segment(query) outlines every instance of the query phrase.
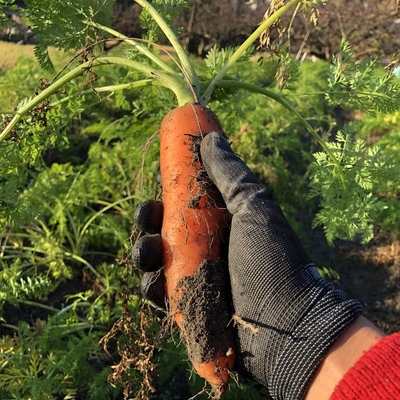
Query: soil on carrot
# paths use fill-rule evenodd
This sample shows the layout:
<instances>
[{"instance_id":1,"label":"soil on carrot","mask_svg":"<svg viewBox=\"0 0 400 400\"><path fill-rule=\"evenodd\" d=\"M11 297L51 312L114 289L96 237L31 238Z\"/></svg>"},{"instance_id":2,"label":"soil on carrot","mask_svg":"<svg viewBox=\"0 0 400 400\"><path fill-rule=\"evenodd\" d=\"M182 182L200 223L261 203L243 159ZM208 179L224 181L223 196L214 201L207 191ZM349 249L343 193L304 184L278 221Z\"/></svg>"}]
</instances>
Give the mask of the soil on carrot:
<instances>
[{"instance_id":1,"label":"soil on carrot","mask_svg":"<svg viewBox=\"0 0 400 400\"><path fill-rule=\"evenodd\" d=\"M196 274L183 278L178 287L183 288L182 295L175 309L183 315L181 335L188 351L189 358L193 364L200 364L215 360L219 356L224 356L232 353L235 349L228 347L234 343L229 279L227 266L224 261L204 260ZM226 387L213 385L213 398L219 399ZM218 378L223 371L216 370L215 374Z\"/></svg>"},{"instance_id":2,"label":"soil on carrot","mask_svg":"<svg viewBox=\"0 0 400 400\"><path fill-rule=\"evenodd\" d=\"M198 272L194 275L185 278L181 281L180 286L185 288L182 296L177 306L177 311L181 312L183 316L182 324L183 338L188 349L190 359L196 363L206 362L213 359L217 355L227 354L230 350L226 345L233 342L233 331L231 321L232 317L231 304L229 293L229 282L227 274L227 267L223 261L217 261L205 260L200 267ZM203 326L205 330L198 329Z\"/></svg>"},{"instance_id":3,"label":"soil on carrot","mask_svg":"<svg viewBox=\"0 0 400 400\"><path fill-rule=\"evenodd\" d=\"M189 208L197 208L201 207L202 196L206 194L207 202L202 205L208 208L212 208L216 207L225 208L226 206L220 193L217 188L208 175L202 163L200 149L201 142L203 138L202 136L198 136L188 135L191 142L190 148L193 154L193 163L197 166L197 170L195 179L192 183L194 187L199 189L199 192L189 200Z\"/></svg>"}]
</instances>

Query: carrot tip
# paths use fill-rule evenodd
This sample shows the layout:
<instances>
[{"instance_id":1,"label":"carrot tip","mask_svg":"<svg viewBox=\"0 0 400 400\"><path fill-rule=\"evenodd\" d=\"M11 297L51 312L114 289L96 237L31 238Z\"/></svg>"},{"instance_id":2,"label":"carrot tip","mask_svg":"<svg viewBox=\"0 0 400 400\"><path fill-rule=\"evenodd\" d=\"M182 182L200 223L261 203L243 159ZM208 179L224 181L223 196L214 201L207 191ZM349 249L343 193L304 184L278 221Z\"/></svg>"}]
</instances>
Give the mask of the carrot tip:
<instances>
[{"instance_id":1,"label":"carrot tip","mask_svg":"<svg viewBox=\"0 0 400 400\"><path fill-rule=\"evenodd\" d=\"M212 389L213 395L215 399L220 399L223 394L226 390L227 388L227 384L224 384L220 385L212 385Z\"/></svg>"}]
</instances>

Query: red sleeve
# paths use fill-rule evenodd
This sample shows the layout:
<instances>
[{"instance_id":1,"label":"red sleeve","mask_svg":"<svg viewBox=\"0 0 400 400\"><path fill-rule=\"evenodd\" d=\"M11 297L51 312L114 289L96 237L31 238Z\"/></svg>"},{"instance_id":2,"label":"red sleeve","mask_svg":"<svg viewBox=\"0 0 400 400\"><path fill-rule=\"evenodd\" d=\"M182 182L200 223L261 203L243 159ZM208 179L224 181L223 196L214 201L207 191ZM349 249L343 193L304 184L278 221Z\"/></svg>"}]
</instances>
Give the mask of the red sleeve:
<instances>
[{"instance_id":1,"label":"red sleeve","mask_svg":"<svg viewBox=\"0 0 400 400\"><path fill-rule=\"evenodd\" d=\"M356 363L344 376L335 389L330 400L389 400L400 399L400 333L396 333L382 339L362 356Z\"/></svg>"}]
</instances>

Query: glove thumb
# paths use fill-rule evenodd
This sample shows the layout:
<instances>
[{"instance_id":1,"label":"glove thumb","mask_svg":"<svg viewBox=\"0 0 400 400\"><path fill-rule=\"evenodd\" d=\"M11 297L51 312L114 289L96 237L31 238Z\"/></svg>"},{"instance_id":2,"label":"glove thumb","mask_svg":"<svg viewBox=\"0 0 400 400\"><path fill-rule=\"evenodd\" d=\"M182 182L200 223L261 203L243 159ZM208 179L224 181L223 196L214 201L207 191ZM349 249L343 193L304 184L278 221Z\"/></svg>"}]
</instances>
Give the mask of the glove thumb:
<instances>
[{"instance_id":1,"label":"glove thumb","mask_svg":"<svg viewBox=\"0 0 400 400\"><path fill-rule=\"evenodd\" d=\"M252 198L261 197L271 201L272 196L270 191L264 186L259 183L255 175L245 164L232 150L228 142L222 134L216 132L212 132L205 136L201 143L200 151L203 163L206 171L222 195L229 212L234 215L242 208L248 204L252 204Z\"/></svg>"}]
</instances>

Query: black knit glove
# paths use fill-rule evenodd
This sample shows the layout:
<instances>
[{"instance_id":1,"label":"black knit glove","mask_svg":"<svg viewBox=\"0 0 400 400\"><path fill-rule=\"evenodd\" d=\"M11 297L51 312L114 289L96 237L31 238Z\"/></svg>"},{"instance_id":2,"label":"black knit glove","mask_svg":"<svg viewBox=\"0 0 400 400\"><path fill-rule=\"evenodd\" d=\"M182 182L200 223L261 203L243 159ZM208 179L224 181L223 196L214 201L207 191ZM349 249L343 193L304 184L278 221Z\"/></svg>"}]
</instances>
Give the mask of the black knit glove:
<instances>
[{"instance_id":1,"label":"black knit glove","mask_svg":"<svg viewBox=\"0 0 400 400\"><path fill-rule=\"evenodd\" d=\"M201 142L201 157L207 172L221 193L232 216L229 250L229 270L237 331L238 358L235 369L267 386L274 399L302 399L317 368L333 342L361 313L361 305L356 301L347 299L343 291L333 288L330 283L322 279L277 205L272 199L270 191L258 182L255 176L242 161L234 154L225 138L219 133L210 133ZM162 284L148 284L154 280L154 275L143 286L145 292L160 300ZM142 269L147 263L142 250L145 239L134 248L134 260ZM153 270L159 261L153 261ZM158 241L157 236L152 236L153 240Z\"/></svg>"}]
</instances>

